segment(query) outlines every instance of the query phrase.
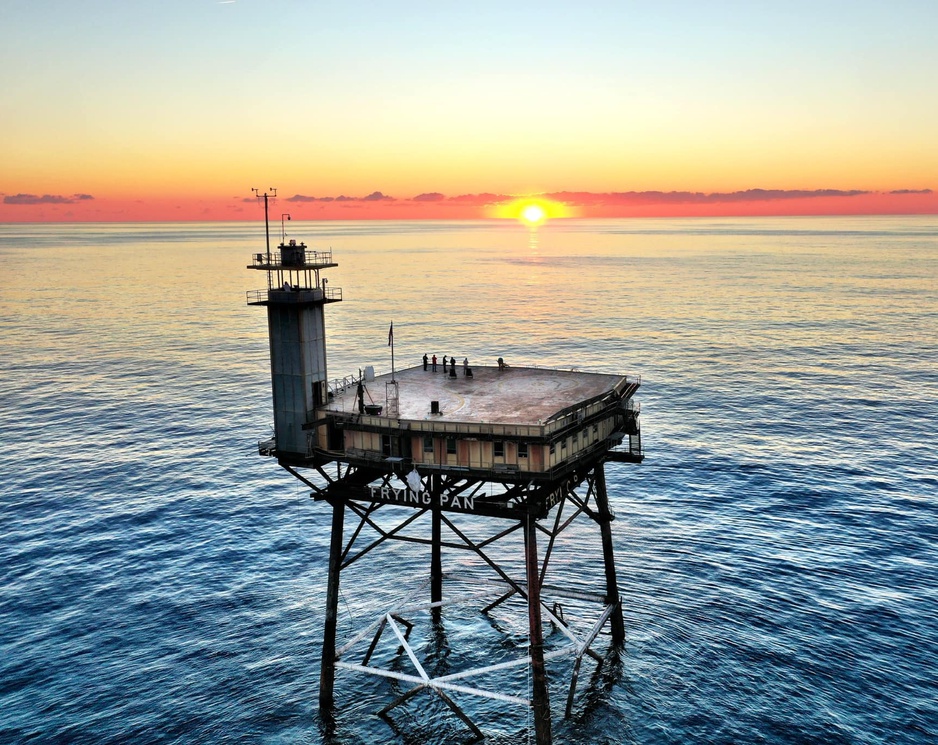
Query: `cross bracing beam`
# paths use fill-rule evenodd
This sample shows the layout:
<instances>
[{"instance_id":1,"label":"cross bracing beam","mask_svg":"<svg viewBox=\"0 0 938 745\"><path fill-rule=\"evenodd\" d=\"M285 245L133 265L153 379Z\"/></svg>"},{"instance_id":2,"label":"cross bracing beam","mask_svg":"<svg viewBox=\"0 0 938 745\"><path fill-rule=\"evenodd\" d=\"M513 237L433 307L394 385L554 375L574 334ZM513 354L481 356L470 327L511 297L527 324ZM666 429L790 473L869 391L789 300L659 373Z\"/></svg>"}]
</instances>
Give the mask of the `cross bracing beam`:
<instances>
[{"instance_id":1,"label":"cross bracing beam","mask_svg":"<svg viewBox=\"0 0 938 745\"><path fill-rule=\"evenodd\" d=\"M371 519L371 515L386 504L377 502L361 504L349 499L345 505L360 517L360 523L355 529L342 555L342 569L347 567L386 541L397 540L426 545L432 544L429 539L401 534L402 530L427 513L426 509L416 511L390 530L383 528ZM527 595L524 581L515 580L493 559L485 552L483 548L519 530L522 523L514 524L480 541L472 541L447 515L441 515L442 522L462 543L447 541L441 543L447 548L473 551L511 588L504 596L485 607L487 612L516 594L526 601ZM585 500L576 499L572 489L560 501L552 530L536 524L539 530L550 537L549 543L538 574L542 583L545 579L555 540L559 534L568 528L579 515L585 512L584 507L592 494L594 486L592 479L586 479L589 483L589 492ZM350 551L366 525L378 533L379 537L349 558ZM564 506L568 498L575 506L575 510L565 521L561 522ZM559 629L565 629L566 624L545 606L544 611ZM604 600L602 596L580 593L579 599ZM469 484L463 484L462 488L468 488Z\"/></svg>"},{"instance_id":2,"label":"cross bracing beam","mask_svg":"<svg viewBox=\"0 0 938 745\"><path fill-rule=\"evenodd\" d=\"M398 536L397 533L418 519L426 510L415 512L390 531L386 531L371 520L370 514L381 507L381 503L372 503L369 508L363 510L356 504L352 502L345 502L349 509L359 515L361 522L343 552L341 569L347 567L384 542L391 539L407 540L406 536ZM365 523L378 533L380 537L350 558L346 558Z\"/></svg>"},{"instance_id":3,"label":"cross bracing beam","mask_svg":"<svg viewBox=\"0 0 938 745\"><path fill-rule=\"evenodd\" d=\"M413 602L421 587L356 635L337 652L336 667L347 670L395 680L415 685L380 712L384 716L422 690L427 689L442 696L447 692L475 696L523 706L532 705L529 698L483 688L465 683L469 679L490 673L530 665L529 655L515 659L432 677L427 671L410 641L409 636L413 625L402 617L403 613L431 609L444 603ZM587 654L602 664L603 658L590 649L615 610L615 606L605 606L602 613L585 634L579 634L549 609L547 600L542 598L542 607L551 621L561 630L568 641L563 647L543 653L544 661L567 657L573 657L573 668L566 704L566 717L571 715L582 659ZM399 645L395 656L405 654L416 674L387 669L368 663L386 628L391 628ZM369 635L373 636L361 663L342 660L354 647L366 639ZM447 600L445 605L454 605L474 601L491 591L487 590L483 593L470 593ZM597 600L597 596L559 589L557 595ZM460 708L461 718L478 736L481 732ZM461 578L470 584L479 583L474 578ZM455 710L458 706L452 700L446 704ZM490 580L487 584L501 584L496 580ZM406 631L401 632L400 625L407 626Z\"/></svg>"},{"instance_id":4,"label":"cross bracing beam","mask_svg":"<svg viewBox=\"0 0 938 745\"><path fill-rule=\"evenodd\" d=\"M401 534L401 531L429 512L426 508L410 515L393 528L389 529L380 526L370 517L378 510L389 505L380 502L364 503L348 500L345 505L359 517L360 521L346 545L342 555L342 568L347 567L387 540L396 540L426 545L431 545L431 539ZM519 530L519 525L511 525L503 530L478 542L474 543L460 532L456 533L463 542L441 541L443 547L460 550L478 550ZM352 546L360 538L362 530L366 526L370 527L380 536L348 559ZM456 531L455 527L449 520L443 519L447 526Z\"/></svg>"},{"instance_id":5,"label":"cross bracing beam","mask_svg":"<svg viewBox=\"0 0 938 745\"><path fill-rule=\"evenodd\" d=\"M343 554L343 568L357 560L386 540L392 539L424 544L430 543L429 539L410 536L401 533L402 529L429 512L427 508L419 508L398 525L390 529L381 527L370 517L383 506L400 506L383 502L348 498L344 503L359 516L360 520ZM550 540L544 559L541 574L545 575L556 537L570 526L580 514L585 512L592 517L596 514L586 509L584 500L579 499L571 486L570 491L560 496L559 506L552 529L535 522L537 530L548 536ZM452 520L444 519L444 523L461 539L461 544L449 542L442 544L448 548L467 548L478 552L483 559L482 548L520 529L520 524L513 524L501 531L480 541L472 541L456 528ZM372 528L380 537L349 559L348 555L353 544L366 525ZM575 510L561 523L561 518L565 504L568 500L575 505ZM477 492L484 484L480 482L463 484L460 491L465 491L471 487Z\"/></svg>"}]
</instances>

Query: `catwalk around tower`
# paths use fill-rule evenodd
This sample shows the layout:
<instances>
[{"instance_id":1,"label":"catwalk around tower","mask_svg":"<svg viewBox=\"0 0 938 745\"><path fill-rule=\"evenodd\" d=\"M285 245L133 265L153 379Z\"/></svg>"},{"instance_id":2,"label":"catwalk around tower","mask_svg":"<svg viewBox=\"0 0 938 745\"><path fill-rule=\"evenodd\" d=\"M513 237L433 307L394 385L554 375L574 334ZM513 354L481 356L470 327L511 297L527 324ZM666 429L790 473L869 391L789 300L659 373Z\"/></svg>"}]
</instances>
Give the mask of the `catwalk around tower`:
<instances>
[{"instance_id":1,"label":"catwalk around tower","mask_svg":"<svg viewBox=\"0 0 938 745\"><path fill-rule=\"evenodd\" d=\"M272 252L254 254L248 268L266 273L267 289L247 292L248 304L267 307L275 436L259 443L259 449L311 489L312 497L331 506L332 519L319 697L321 711L328 716L336 706L336 670L373 675L412 686L380 712L385 716L423 690L438 696L477 737L484 736L459 701L476 696L530 708L538 745L552 742L547 662L562 655L574 660L564 715L571 716L582 657L604 660L593 648L601 634L611 636L612 647L618 649L626 639L614 559L605 463L639 463L643 460L638 405L632 400L641 382L632 376L510 366L464 366L446 375L418 366L378 376L367 366L363 373L329 381L324 316L325 305L343 300L341 289L330 287L320 272L335 265L331 251L313 251L304 244L285 240ZM512 599L526 606L529 653L518 660L434 678L425 670L408 640L412 623L404 613L429 612L436 624L450 599L444 596L444 547L447 557L466 550L490 566L496 598L479 611L485 614ZM404 540L428 549L427 597L407 598L337 647L337 619L341 571L391 540ZM558 539L576 517L592 520L598 530L604 570L595 593L573 590L561 582L545 586L548 563ZM513 666L529 667L531 684L527 695L520 696L469 684L474 676L486 677ZM489 557L489 545L514 534L523 535L524 577L516 576ZM563 619L561 599L596 603L596 620L584 633L574 629ZM371 661L383 636L390 630L402 664L382 667ZM458 521L467 515L482 516L493 534L484 540L470 538ZM568 638L566 646L545 656L542 624L549 622ZM372 519L377 510L408 508L396 529L380 529ZM425 532L405 535L419 515L427 519ZM538 533L547 538L546 550L538 554ZM353 530L345 530L346 515L357 521ZM387 561L374 570L393 572ZM414 673L400 671L408 662Z\"/></svg>"}]
</instances>

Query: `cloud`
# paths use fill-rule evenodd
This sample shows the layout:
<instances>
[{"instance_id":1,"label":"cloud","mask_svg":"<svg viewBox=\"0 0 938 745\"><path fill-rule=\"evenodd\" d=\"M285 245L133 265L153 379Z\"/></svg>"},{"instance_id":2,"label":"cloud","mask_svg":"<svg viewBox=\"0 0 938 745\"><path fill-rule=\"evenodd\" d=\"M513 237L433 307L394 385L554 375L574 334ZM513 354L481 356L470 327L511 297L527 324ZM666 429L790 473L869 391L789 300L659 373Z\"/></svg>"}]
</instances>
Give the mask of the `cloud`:
<instances>
[{"instance_id":1,"label":"cloud","mask_svg":"<svg viewBox=\"0 0 938 745\"><path fill-rule=\"evenodd\" d=\"M931 194L934 192L929 187L924 189L905 189L895 190L888 192L891 194L901 195L912 194Z\"/></svg>"},{"instance_id":2,"label":"cloud","mask_svg":"<svg viewBox=\"0 0 938 745\"><path fill-rule=\"evenodd\" d=\"M93 195L83 194L75 194L71 196L54 195L46 194L41 196L21 193L14 195L8 195L4 197L3 203L10 205L30 205L53 204L72 204L78 201L85 201L94 199Z\"/></svg>"},{"instance_id":3,"label":"cloud","mask_svg":"<svg viewBox=\"0 0 938 745\"><path fill-rule=\"evenodd\" d=\"M362 199L362 201L395 201L394 197L384 195L381 191L375 191Z\"/></svg>"},{"instance_id":4,"label":"cloud","mask_svg":"<svg viewBox=\"0 0 938 745\"><path fill-rule=\"evenodd\" d=\"M482 193L480 194L465 194L450 198L449 201L465 204L479 205L483 206L507 201L511 201L514 197L506 195L498 195L490 193Z\"/></svg>"},{"instance_id":5,"label":"cloud","mask_svg":"<svg viewBox=\"0 0 938 745\"><path fill-rule=\"evenodd\" d=\"M436 202L445 200L447 198L442 193L436 192L431 193L424 193L413 197L411 201L420 202Z\"/></svg>"},{"instance_id":6,"label":"cloud","mask_svg":"<svg viewBox=\"0 0 938 745\"><path fill-rule=\"evenodd\" d=\"M289 202L330 202L336 199L333 197L321 197L309 196L298 194L293 195L285 200Z\"/></svg>"},{"instance_id":7,"label":"cloud","mask_svg":"<svg viewBox=\"0 0 938 745\"><path fill-rule=\"evenodd\" d=\"M329 196L325 197L305 196L307 195L297 194L285 200L291 202L355 202L396 201L395 198L384 195L381 191L376 191L364 197L352 197L341 195L334 197Z\"/></svg>"},{"instance_id":8,"label":"cloud","mask_svg":"<svg viewBox=\"0 0 938 745\"><path fill-rule=\"evenodd\" d=\"M811 190L778 190L750 189L745 191L708 193L679 191L666 192L656 191L596 193L586 192L556 192L543 195L547 198L577 206L674 204L706 204L760 202L782 200L839 197L850 197L872 193L868 191L827 189Z\"/></svg>"}]
</instances>

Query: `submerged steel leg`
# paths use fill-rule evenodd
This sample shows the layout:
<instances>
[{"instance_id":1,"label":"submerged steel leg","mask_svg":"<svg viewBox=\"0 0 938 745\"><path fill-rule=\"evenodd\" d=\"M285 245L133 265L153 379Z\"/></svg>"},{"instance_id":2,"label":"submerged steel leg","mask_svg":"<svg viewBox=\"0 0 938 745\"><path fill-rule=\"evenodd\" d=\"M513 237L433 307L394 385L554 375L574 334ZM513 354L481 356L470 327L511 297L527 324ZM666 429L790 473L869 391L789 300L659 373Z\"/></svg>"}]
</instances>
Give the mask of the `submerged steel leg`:
<instances>
[{"instance_id":1,"label":"submerged steel leg","mask_svg":"<svg viewBox=\"0 0 938 745\"><path fill-rule=\"evenodd\" d=\"M580 667L582 660L582 656L577 656L573 668L571 678L571 683L568 692L565 713L566 719L571 717L573 704Z\"/></svg>"},{"instance_id":2,"label":"submerged steel leg","mask_svg":"<svg viewBox=\"0 0 938 745\"><path fill-rule=\"evenodd\" d=\"M335 499L332 503L333 513L330 555L328 572L325 619L324 624L319 697L320 709L331 711L334 707L334 687L336 652L336 639L341 559L343 548L344 514L344 504L341 499Z\"/></svg>"},{"instance_id":3,"label":"submerged steel leg","mask_svg":"<svg viewBox=\"0 0 938 745\"><path fill-rule=\"evenodd\" d=\"M451 698L441 691L435 691L456 715L473 733L475 737L474 741L484 739L484 734L479 728L462 710Z\"/></svg>"},{"instance_id":4,"label":"submerged steel leg","mask_svg":"<svg viewBox=\"0 0 938 745\"><path fill-rule=\"evenodd\" d=\"M543 646L543 635L541 619L540 582L536 540L537 532L535 518L529 515L525 520L525 556L529 623L530 661L533 682L531 703L533 711L536 741L537 745L550 745L552 741L550 706Z\"/></svg>"},{"instance_id":5,"label":"submerged steel leg","mask_svg":"<svg viewBox=\"0 0 938 745\"><path fill-rule=\"evenodd\" d=\"M616 606L610 618L611 631L613 643L618 645L623 643L625 639L625 631L620 598L618 589L611 530L611 524L612 516L609 508L604 469L604 464L601 462L594 466L595 486L595 498L598 510L606 579L606 604Z\"/></svg>"}]
</instances>

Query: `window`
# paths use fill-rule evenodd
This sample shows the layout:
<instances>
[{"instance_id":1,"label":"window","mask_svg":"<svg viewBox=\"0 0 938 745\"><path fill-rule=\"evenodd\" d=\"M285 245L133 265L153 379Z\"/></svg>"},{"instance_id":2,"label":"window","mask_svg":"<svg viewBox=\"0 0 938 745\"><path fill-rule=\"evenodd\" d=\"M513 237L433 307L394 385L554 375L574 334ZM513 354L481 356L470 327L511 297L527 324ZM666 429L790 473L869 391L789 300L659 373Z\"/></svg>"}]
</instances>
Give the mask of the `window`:
<instances>
[{"instance_id":1,"label":"window","mask_svg":"<svg viewBox=\"0 0 938 745\"><path fill-rule=\"evenodd\" d=\"M456 439L453 437L447 437L446 442L446 451L448 455L455 455L457 452Z\"/></svg>"},{"instance_id":2,"label":"window","mask_svg":"<svg viewBox=\"0 0 938 745\"><path fill-rule=\"evenodd\" d=\"M549 446L549 455L551 455L551 456L555 454L555 443L551 442Z\"/></svg>"},{"instance_id":3,"label":"window","mask_svg":"<svg viewBox=\"0 0 938 745\"><path fill-rule=\"evenodd\" d=\"M384 456L392 456L391 447L391 439L390 435L382 435L382 452Z\"/></svg>"},{"instance_id":4,"label":"window","mask_svg":"<svg viewBox=\"0 0 938 745\"><path fill-rule=\"evenodd\" d=\"M499 458L503 458L505 453L504 452L504 441L494 441L493 446L493 453L494 457Z\"/></svg>"},{"instance_id":5,"label":"window","mask_svg":"<svg viewBox=\"0 0 938 745\"><path fill-rule=\"evenodd\" d=\"M528 444L523 442L518 444L518 458L528 458Z\"/></svg>"},{"instance_id":6,"label":"window","mask_svg":"<svg viewBox=\"0 0 938 745\"><path fill-rule=\"evenodd\" d=\"M575 448L576 447L578 443L578 433L573 433L572 438L572 444Z\"/></svg>"},{"instance_id":7,"label":"window","mask_svg":"<svg viewBox=\"0 0 938 745\"><path fill-rule=\"evenodd\" d=\"M426 434L423 438L423 453L434 453L434 445L432 436Z\"/></svg>"}]
</instances>

